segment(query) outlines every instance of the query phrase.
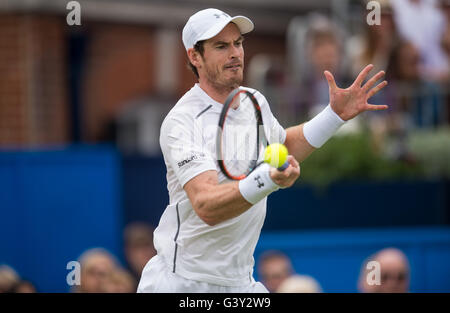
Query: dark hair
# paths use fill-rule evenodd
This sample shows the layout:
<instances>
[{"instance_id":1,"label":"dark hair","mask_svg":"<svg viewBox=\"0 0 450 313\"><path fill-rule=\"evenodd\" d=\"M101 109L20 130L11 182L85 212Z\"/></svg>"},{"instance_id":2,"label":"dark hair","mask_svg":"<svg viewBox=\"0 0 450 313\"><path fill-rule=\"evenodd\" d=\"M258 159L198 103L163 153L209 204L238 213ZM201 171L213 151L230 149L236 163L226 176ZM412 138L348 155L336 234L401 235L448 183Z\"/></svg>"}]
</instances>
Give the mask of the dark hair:
<instances>
[{"instance_id":1,"label":"dark hair","mask_svg":"<svg viewBox=\"0 0 450 313\"><path fill-rule=\"evenodd\" d=\"M204 50L204 42L206 41L202 40L204 41L199 41L193 46L194 50L197 51L203 58ZM199 78L199 76L197 68L188 60L188 68L192 70L196 77Z\"/></svg>"}]
</instances>

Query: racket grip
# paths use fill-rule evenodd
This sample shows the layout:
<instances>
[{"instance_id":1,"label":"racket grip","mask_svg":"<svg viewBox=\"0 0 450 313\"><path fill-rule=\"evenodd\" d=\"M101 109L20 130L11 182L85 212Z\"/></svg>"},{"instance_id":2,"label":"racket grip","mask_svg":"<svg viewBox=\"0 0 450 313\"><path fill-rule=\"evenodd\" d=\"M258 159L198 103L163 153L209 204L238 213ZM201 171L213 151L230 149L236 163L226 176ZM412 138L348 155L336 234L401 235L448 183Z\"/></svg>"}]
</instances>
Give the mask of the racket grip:
<instances>
[{"instance_id":1,"label":"racket grip","mask_svg":"<svg viewBox=\"0 0 450 313\"><path fill-rule=\"evenodd\" d=\"M287 160L282 166L278 168L279 171L283 171L287 169L289 165L289 163Z\"/></svg>"}]
</instances>

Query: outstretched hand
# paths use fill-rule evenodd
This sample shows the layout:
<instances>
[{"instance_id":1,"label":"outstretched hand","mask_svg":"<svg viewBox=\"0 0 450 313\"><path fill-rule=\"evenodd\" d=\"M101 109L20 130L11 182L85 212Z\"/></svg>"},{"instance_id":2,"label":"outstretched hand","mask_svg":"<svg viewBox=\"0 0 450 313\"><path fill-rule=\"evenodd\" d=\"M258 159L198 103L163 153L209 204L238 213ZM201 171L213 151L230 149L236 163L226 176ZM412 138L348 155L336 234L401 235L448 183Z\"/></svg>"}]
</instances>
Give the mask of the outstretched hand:
<instances>
[{"instance_id":1,"label":"outstretched hand","mask_svg":"<svg viewBox=\"0 0 450 313\"><path fill-rule=\"evenodd\" d=\"M385 80L374 87L372 86L385 75L385 71L380 71L363 85L362 85L369 72L373 69L373 65L371 64L363 69L351 86L345 89L340 88L337 86L333 76L329 71L325 71L324 74L328 82L329 87L330 105L332 109L336 112L342 120L346 121L351 119L363 112L368 111L384 110L389 107L386 105L375 105L367 103L369 99L387 85L387 81Z\"/></svg>"}]
</instances>

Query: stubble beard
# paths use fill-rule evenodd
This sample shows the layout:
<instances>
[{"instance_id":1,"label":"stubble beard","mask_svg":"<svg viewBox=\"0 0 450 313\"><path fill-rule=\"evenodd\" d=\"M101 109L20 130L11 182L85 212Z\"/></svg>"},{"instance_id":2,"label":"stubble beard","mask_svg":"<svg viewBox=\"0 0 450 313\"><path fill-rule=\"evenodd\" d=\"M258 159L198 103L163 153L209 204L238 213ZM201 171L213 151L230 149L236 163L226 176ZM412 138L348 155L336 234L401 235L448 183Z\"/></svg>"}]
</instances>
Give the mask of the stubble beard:
<instances>
[{"instance_id":1,"label":"stubble beard","mask_svg":"<svg viewBox=\"0 0 450 313\"><path fill-rule=\"evenodd\" d=\"M233 90L237 88L242 84L243 79L242 71L241 75L235 75L230 78L226 80L220 78L220 72L208 66L205 67L206 73L206 78L209 84L220 93L229 93ZM243 72L243 64L242 66L242 70Z\"/></svg>"}]
</instances>

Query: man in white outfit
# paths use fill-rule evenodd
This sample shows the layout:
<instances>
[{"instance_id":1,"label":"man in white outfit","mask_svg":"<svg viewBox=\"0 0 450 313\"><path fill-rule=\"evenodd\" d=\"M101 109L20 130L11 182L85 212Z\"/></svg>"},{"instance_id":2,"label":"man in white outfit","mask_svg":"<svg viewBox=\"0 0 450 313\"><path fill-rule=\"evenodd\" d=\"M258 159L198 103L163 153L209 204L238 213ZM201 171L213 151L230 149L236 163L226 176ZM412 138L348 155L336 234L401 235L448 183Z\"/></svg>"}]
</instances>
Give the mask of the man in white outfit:
<instances>
[{"instance_id":1,"label":"man in white outfit","mask_svg":"<svg viewBox=\"0 0 450 313\"><path fill-rule=\"evenodd\" d=\"M331 72L324 73L330 87L330 103L327 108L307 123L284 129L272 114L268 103L262 94L251 89L260 104L268 142L283 142L291 153L288 157L289 166L283 173L265 164L254 171L262 177L264 188L258 188L251 176L239 181L228 180L221 172L215 156L215 132L222 106L230 92L242 84L244 63L243 35L253 30L253 23L248 18L241 16L232 17L218 9L205 9L191 16L184 27L182 37L191 68L199 81L180 99L166 117L161 127L160 142L167 170L167 178L170 204L166 208L154 233L154 242L157 253L144 268L137 292L267 292L266 288L253 278L254 259L253 254L265 218L267 196L280 188L290 187L300 175L299 163L328 140L345 121L367 110L379 110L388 107L367 104L367 99L385 86L386 82L371 88L385 73L380 72L361 87L363 81L372 67L368 66L363 70L352 86L346 89L337 88Z\"/></svg>"}]
</instances>

